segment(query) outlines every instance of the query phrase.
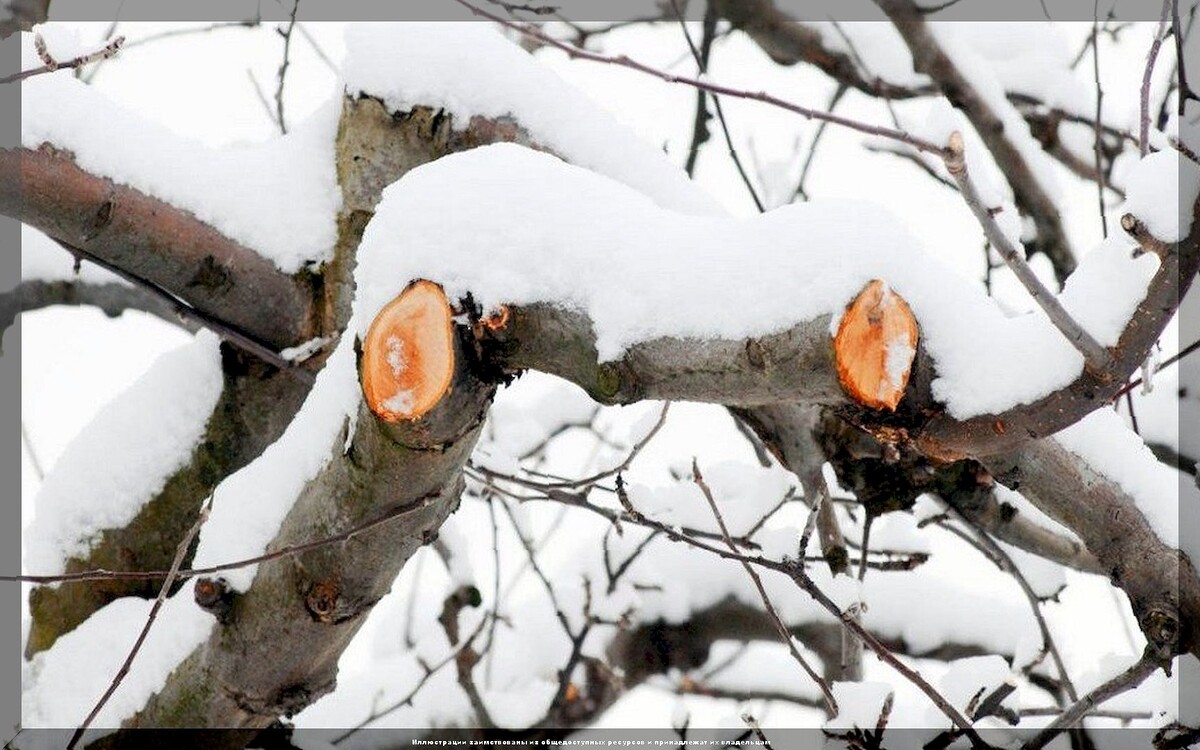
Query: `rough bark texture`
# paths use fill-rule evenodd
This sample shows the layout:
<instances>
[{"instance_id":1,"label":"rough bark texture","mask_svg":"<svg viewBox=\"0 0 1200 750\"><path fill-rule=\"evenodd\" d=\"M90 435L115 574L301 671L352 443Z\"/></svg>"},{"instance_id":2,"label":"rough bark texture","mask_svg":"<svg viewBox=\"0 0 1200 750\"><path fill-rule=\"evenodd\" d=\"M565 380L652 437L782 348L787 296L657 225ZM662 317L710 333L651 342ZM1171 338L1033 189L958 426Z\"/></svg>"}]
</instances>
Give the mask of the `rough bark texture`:
<instances>
[{"instance_id":1,"label":"rough bark texture","mask_svg":"<svg viewBox=\"0 0 1200 750\"><path fill-rule=\"evenodd\" d=\"M600 363L590 320L582 314L542 304L510 309L506 326L488 333L496 364L508 370L532 369L553 374L579 385L596 400L605 404L626 403L647 399L673 399L746 406L799 399L809 402L845 404L849 402L837 379L828 315L805 321L779 334L738 340L692 340L663 338L632 345L619 360Z\"/></svg>"},{"instance_id":2,"label":"rough bark texture","mask_svg":"<svg viewBox=\"0 0 1200 750\"><path fill-rule=\"evenodd\" d=\"M125 527L103 530L87 555L68 560L64 572L78 572L95 569L122 570L168 570L180 542L194 521L194 509L228 475L248 464L281 435L307 394L307 384L226 346L222 346L224 387L206 427L205 434L186 465L167 479L164 486ZM122 596L156 597L161 581L104 580L33 588L29 599L32 622L26 648L26 657L50 647L60 636L76 627L97 609Z\"/></svg>"},{"instance_id":3,"label":"rough bark texture","mask_svg":"<svg viewBox=\"0 0 1200 750\"><path fill-rule=\"evenodd\" d=\"M187 212L135 190L89 174L78 167L68 154L43 147L39 149L0 149L0 214L11 216L67 244L85 250L168 291L194 306L278 350L309 339L314 331L314 279L303 273L293 278L279 271L269 260L236 243Z\"/></svg>"}]
</instances>

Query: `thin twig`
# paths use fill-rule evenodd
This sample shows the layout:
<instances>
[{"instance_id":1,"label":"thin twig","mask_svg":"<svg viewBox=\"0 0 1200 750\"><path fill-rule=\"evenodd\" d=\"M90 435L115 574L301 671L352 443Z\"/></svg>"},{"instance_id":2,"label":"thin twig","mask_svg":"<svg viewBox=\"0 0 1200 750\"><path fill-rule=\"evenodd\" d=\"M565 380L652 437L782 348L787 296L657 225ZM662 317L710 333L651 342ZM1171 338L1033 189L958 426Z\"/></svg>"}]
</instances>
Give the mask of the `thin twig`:
<instances>
[{"instance_id":1,"label":"thin twig","mask_svg":"<svg viewBox=\"0 0 1200 750\"><path fill-rule=\"evenodd\" d=\"M276 114L269 101L258 79L251 68L247 68L246 72L251 84L256 97L270 121L278 128L279 125Z\"/></svg>"},{"instance_id":2,"label":"thin twig","mask_svg":"<svg viewBox=\"0 0 1200 750\"><path fill-rule=\"evenodd\" d=\"M1052 323L1083 356L1089 369L1098 374L1110 373L1114 360L1109 352L1102 346L1074 320L1054 295L1049 292L1029 266L1020 252L1001 229L980 196L967 170L962 134L956 131L950 136L945 165L959 188L960 193L981 226L988 240Z\"/></svg>"},{"instance_id":3,"label":"thin twig","mask_svg":"<svg viewBox=\"0 0 1200 750\"><path fill-rule=\"evenodd\" d=\"M330 70L336 74L340 72L340 68L328 55L308 30L304 24L297 23L296 28L309 44L317 56L325 65Z\"/></svg>"},{"instance_id":4,"label":"thin twig","mask_svg":"<svg viewBox=\"0 0 1200 750\"><path fill-rule=\"evenodd\" d=\"M1067 709L1023 746L1023 750L1040 750L1061 732L1075 725L1095 707L1113 697L1136 687L1159 668L1159 663L1147 652L1130 668L1097 687Z\"/></svg>"},{"instance_id":5,"label":"thin twig","mask_svg":"<svg viewBox=\"0 0 1200 750\"><path fill-rule=\"evenodd\" d=\"M198 517L178 545L171 567L164 579L157 596L148 614L142 629L118 671L103 694L83 721L76 729L67 745L67 750L73 750L88 728L127 675L137 655L141 649L154 623L171 587L177 578L183 561L196 535L207 519L212 506L213 497L211 493L202 506Z\"/></svg>"},{"instance_id":6,"label":"thin twig","mask_svg":"<svg viewBox=\"0 0 1200 750\"><path fill-rule=\"evenodd\" d=\"M946 505L965 524L974 530L977 541L988 550L990 559L1002 570L1011 575L1021 589L1030 605L1043 641L1043 646L1051 656L1059 675L1059 680L1071 701L1078 701L1078 695L1041 608L1041 601L1026 577L1006 550L974 523L952 505Z\"/></svg>"},{"instance_id":7,"label":"thin twig","mask_svg":"<svg viewBox=\"0 0 1200 750\"><path fill-rule=\"evenodd\" d=\"M1096 89L1096 107L1093 148L1095 160L1096 180L1098 192L1098 204L1102 227L1102 236L1107 240L1108 234L1108 226L1104 192L1106 180L1103 165L1102 104L1104 94L1100 74L1099 25L1099 0L1094 0L1094 11L1092 37L1093 59L1093 70Z\"/></svg>"},{"instance_id":8,"label":"thin twig","mask_svg":"<svg viewBox=\"0 0 1200 750\"><path fill-rule=\"evenodd\" d=\"M466 649L471 647L474 641L482 631L485 624L496 621L495 614L483 618L466 640L455 648L441 660L431 666L422 665L425 673L412 689L402 698L383 708L373 711L365 718L357 724L331 740L330 744L336 745L340 744L351 736L364 729L372 723L411 703L415 697L431 678L449 664L454 662Z\"/></svg>"},{"instance_id":9,"label":"thin twig","mask_svg":"<svg viewBox=\"0 0 1200 750\"><path fill-rule=\"evenodd\" d=\"M718 17L711 3L707 7L703 22L704 28L701 48L697 48L687 28L686 21L677 0L670 0L671 6L678 20L688 46L701 76L706 75ZM764 205L753 185L734 146L719 97L713 93L712 98L714 107L730 157L757 210L761 213L765 211ZM704 106L705 92L699 91L698 96L696 122L697 128L702 127L707 116ZM694 134L692 147L688 160L688 176L692 175L701 140ZM707 139L707 129L704 125L703 134Z\"/></svg>"},{"instance_id":10,"label":"thin twig","mask_svg":"<svg viewBox=\"0 0 1200 750\"><path fill-rule=\"evenodd\" d=\"M53 58L46 49L44 40L39 36L35 36L35 44L39 45L39 54L44 64L37 68L26 70L0 78L0 84L6 84L21 81L39 75L66 69L77 69L84 65L110 58L117 55L126 40L122 35L110 40L100 49L93 52L78 56L67 61L59 61Z\"/></svg>"},{"instance_id":11,"label":"thin twig","mask_svg":"<svg viewBox=\"0 0 1200 750\"><path fill-rule=\"evenodd\" d=\"M1200 340L1196 340L1184 348L1155 367L1155 374L1175 364L1188 355L1200 349ZM1117 396L1124 395L1143 383L1143 378L1139 378L1132 380L1118 391Z\"/></svg>"},{"instance_id":12,"label":"thin twig","mask_svg":"<svg viewBox=\"0 0 1200 750\"><path fill-rule=\"evenodd\" d=\"M622 67L649 75L668 83L685 85L714 94L760 102L795 113L810 119L825 121L870 135L896 140L922 151L944 156L947 150L929 141L896 129L873 125L796 104L761 91L755 92L718 84L697 78L669 73L637 61L624 55L612 56L590 51L551 37L528 25L514 22L480 8L465 0L453 0L471 12L566 53L569 57Z\"/></svg>"},{"instance_id":13,"label":"thin twig","mask_svg":"<svg viewBox=\"0 0 1200 750\"><path fill-rule=\"evenodd\" d=\"M805 183L815 158L820 143L829 123L823 120L818 126L800 173L793 195L808 200L809 196L805 190ZM833 112L849 88L846 84L842 83L837 86L827 106L828 112Z\"/></svg>"},{"instance_id":14,"label":"thin twig","mask_svg":"<svg viewBox=\"0 0 1200 750\"><path fill-rule=\"evenodd\" d=\"M45 473L43 468L28 432L25 421L21 420L21 436L22 442L30 459L35 474L39 481L43 481L45 477Z\"/></svg>"},{"instance_id":15,"label":"thin twig","mask_svg":"<svg viewBox=\"0 0 1200 750\"><path fill-rule=\"evenodd\" d=\"M385 524L401 516L426 508L435 498L430 495L399 506L348 530L312 541L289 546L267 553L244 559L203 568L177 570L174 575L175 580L184 580L199 576L228 571L292 556L349 540ZM171 571L111 571L100 568L86 571L56 575L23 574L19 575L0 575L0 581L17 581L42 584L92 581L101 580L152 580L164 578L172 575Z\"/></svg>"},{"instance_id":16,"label":"thin twig","mask_svg":"<svg viewBox=\"0 0 1200 750\"><path fill-rule=\"evenodd\" d=\"M1160 21L1149 51L1141 85L1140 98L1139 143L1140 154L1144 157L1149 154L1150 148L1149 142L1150 110L1149 100L1152 74L1158 54L1165 37L1165 32L1173 0L1164 0Z\"/></svg>"},{"instance_id":17,"label":"thin twig","mask_svg":"<svg viewBox=\"0 0 1200 750\"><path fill-rule=\"evenodd\" d=\"M241 21L230 21L218 22L202 27L172 29L131 40L123 46L126 50L170 38L203 34L223 29L238 28L251 29L258 28L261 24L261 18L254 18Z\"/></svg>"},{"instance_id":18,"label":"thin twig","mask_svg":"<svg viewBox=\"0 0 1200 750\"><path fill-rule=\"evenodd\" d=\"M1171 0L1172 26L1172 32L1174 36L1176 51L1176 68L1178 80L1179 96L1177 107L1177 114L1181 117L1185 114L1187 101L1191 99L1200 101L1200 97L1190 88L1187 77L1184 52L1184 36L1178 8L1178 0Z\"/></svg>"},{"instance_id":19,"label":"thin twig","mask_svg":"<svg viewBox=\"0 0 1200 750\"><path fill-rule=\"evenodd\" d=\"M836 716L839 710L837 702L830 686L811 666L797 648L793 637L777 611L768 594L757 571L747 562L741 563L751 579L763 603L765 610L772 621L780 637L787 646L792 657L818 686L824 696L826 710L830 716ZM693 459L692 468L693 480L707 501L719 527L726 546L734 553L738 551L710 488L701 474L697 461Z\"/></svg>"},{"instance_id":20,"label":"thin twig","mask_svg":"<svg viewBox=\"0 0 1200 750\"><path fill-rule=\"evenodd\" d=\"M284 104L284 92L286 76L290 63L290 46L293 32L296 25L296 17L300 0L293 0L293 6L286 28L278 30L284 41L282 60L277 77L278 82L275 94L276 120L282 133L287 134Z\"/></svg>"},{"instance_id":21,"label":"thin twig","mask_svg":"<svg viewBox=\"0 0 1200 750\"><path fill-rule=\"evenodd\" d=\"M778 561L758 556L752 556L710 545L671 526L645 517L632 505L625 490L622 478L617 476L617 496L626 512L639 522L657 529L669 539L710 553L722 558L748 563L786 575L803 591L859 638L884 662L923 693L954 725L960 728L975 748L990 748L962 713L951 704L918 672L908 666L891 652L882 642L855 620L853 613L844 611L811 580L800 562Z\"/></svg>"}]
</instances>

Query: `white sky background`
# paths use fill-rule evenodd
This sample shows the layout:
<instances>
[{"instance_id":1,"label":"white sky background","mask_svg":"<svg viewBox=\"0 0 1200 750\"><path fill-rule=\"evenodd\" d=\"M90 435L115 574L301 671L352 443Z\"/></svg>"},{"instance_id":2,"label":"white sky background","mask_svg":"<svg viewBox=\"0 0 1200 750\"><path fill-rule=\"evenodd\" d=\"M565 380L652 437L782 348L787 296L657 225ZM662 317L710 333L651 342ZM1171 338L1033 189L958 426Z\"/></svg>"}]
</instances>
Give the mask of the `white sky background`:
<instances>
[{"instance_id":1,"label":"white sky background","mask_svg":"<svg viewBox=\"0 0 1200 750\"><path fill-rule=\"evenodd\" d=\"M180 133L216 147L271 138L277 131L253 89L252 76L272 100L282 43L270 24L260 29L233 28L132 47L102 66L92 82L107 95ZM50 309L22 317L23 422L42 467L48 472L69 441L107 401L137 377L162 352L188 341L186 334L138 312L114 321L91 309ZM977 225L956 194L940 186L900 159L866 151L861 134L829 127L805 185L816 198L853 197L885 204L937 257L967 279L980 280L984 263ZM538 57L682 165L691 136L695 91L611 66L567 60L563 54L543 50ZM1123 599L1111 595L1105 582L1073 575L1060 604L1044 607L1055 631L1071 637L1059 639L1068 663L1080 674L1100 654L1133 654L1126 628L1136 630ZM756 103L725 99L723 105L740 155L753 175L756 164L784 174L792 185L818 124ZM668 468L697 456L702 466L750 455L720 409L684 406L674 409L669 427L640 460L634 480L665 481ZM825 108L835 84L806 66L784 68L772 64L754 44L736 33L714 43L710 75L715 81L764 90L812 107ZM1118 46L1104 38L1101 59L1106 109L1118 123L1136 119L1137 93L1152 27L1144 25L1125 31ZM285 97L288 124L294 126L330 98L341 95L338 79L302 34L294 36ZM652 65L689 74L694 69L677 25L621 29L604 37L605 50L628 53ZM731 212L747 217L755 211L730 161L714 119L713 136L699 162L696 179ZM1101 240L1095 187L1059 170L1065 221L1074 247L1083 251ZM678 699L648 686L623 701L608 718L612 726L663 725ZM1161 376L1159 396L1139 410L1144 429L1171 438L1177 433L1175 401L1160 397L1174 391L1171 373ZM839 114L887 125L887 111L852 91L839 107ZM337 62L344 52L340 24L305 24L325 54ZM948 576L978 575L980 581L1002 582L984 561L969 553L946 563ZM27 452L22 467L23 524L32 519L39 482ZM126 23L118 29L130 43L180 25ZM1072 53L1080 47L1091 26L1065 23L1055 29ZM1002 271L996 287L1013 307L1028 308L1028 299ZM614 410L609 423L629 426L654 406ZM1155 88L1160 90L1174 53L1169 44L1163 48ZM898 103L897 112L921 122L927 104ZM347 654L347 669L364 668L373 657L363 649ZM81 38L99 40L108 24L78 24ZM462 521L465 533L491 533L474 518ZM785 712L770 717L775 724L813 719ZM994 591L996 598L1024 604L1014 588ZM563 452L588 450L586 441L568 441ZM1090 56L1078 69L1081 79L1091 82ZM903 691L902 682L882 669L876 674ZM1163 343L1165 357L1178 347L1171 335ZM523 392L534 394L550 386L533 382ZM1110 229L1116 229L1115 213L1109 212ZM562 459L579 465L579 454ZM942 667L929 665L930 677Z\"/></svg>"}]
</instances>

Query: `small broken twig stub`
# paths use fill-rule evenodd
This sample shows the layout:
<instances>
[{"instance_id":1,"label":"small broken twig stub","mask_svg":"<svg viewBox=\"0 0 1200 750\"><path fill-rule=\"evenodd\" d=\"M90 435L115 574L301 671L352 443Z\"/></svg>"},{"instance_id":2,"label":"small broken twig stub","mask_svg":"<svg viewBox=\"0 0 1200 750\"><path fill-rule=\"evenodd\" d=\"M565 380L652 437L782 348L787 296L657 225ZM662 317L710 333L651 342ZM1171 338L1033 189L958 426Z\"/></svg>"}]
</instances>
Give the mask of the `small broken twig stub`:
<instances>
[{"instance_id":1,"label":"small broken twig stub","mask_svg":"<svg viewBox=\"0 0 1200 750\"><path fill-rule=\"evenodd\" d=\"M870 408L894 410L902 398L908 383L917 348L918 330L916 319L905 300L880 280L871 280L847 308L833 341L840 383L854 400Z\"/></svg>"},{"instance_id":2,"label":"small broken twig stub","mask_svg":"<svg viewBox=\"0 0 1200 750\"><path fill-rule=\"evenodd\" d=\"M362 347L361 374L364 396L373 413L388 422L418 419L435 406L450 389L455 369L452 311L442 288L435 283L421 280L412 283L396 298L382 309L371 324Z\"/></svg>"}]
</instances>

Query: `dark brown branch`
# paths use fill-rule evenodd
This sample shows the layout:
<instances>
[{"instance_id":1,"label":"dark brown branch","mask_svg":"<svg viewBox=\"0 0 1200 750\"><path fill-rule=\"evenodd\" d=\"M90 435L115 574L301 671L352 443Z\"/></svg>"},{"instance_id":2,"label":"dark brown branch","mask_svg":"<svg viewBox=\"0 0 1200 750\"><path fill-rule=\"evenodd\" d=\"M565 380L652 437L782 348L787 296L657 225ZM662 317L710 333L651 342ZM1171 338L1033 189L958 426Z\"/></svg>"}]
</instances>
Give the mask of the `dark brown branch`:
<instances>
[{"instance_id":1,"label":"dark brown branch","mask_svg":"<svg viewBox=\"0 0 1200 750\"><path fill-rule=\"evenodd\" d=\"M983 456L1011 451L1032 440L1052 434L1072 424L1101 406L1112 401L1146 359L1200 271L1200 203L1199 199L1192 207L1193 219L1189 235L1177 244L1163 242L1151 236L1142 223L1130 215L1122 216L1122 227L1148 252L1158 255L1160 263L1143 298L1111 352L1115 355L1115 365L1101 374L1086 369L1072 384L1031 403L1015 407L1001 414L987 414L960 421L945 415L934 416L924 427L917 441L926 453L934 455L949 447L951 456Z\"/></svg>"},{"instance_id":2,"label":"dark brown branch","mask_svg":"<svg viewBox=\"0 0 1200 750\"><path fill-rule=\"evenodd\" d=\"M928 94L932 91L893 84L869 75L850 55L829 48L819 31L795 20L779 10L771 0L714 0L712 7L735 28L744 32L754 40L772 60L781 65L791 65L801 62L813 65L842 84L872 96L888 99L905 99Z\"/></svg>"}]
</instances>

